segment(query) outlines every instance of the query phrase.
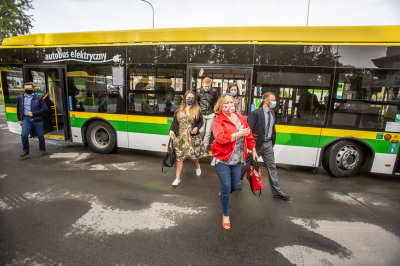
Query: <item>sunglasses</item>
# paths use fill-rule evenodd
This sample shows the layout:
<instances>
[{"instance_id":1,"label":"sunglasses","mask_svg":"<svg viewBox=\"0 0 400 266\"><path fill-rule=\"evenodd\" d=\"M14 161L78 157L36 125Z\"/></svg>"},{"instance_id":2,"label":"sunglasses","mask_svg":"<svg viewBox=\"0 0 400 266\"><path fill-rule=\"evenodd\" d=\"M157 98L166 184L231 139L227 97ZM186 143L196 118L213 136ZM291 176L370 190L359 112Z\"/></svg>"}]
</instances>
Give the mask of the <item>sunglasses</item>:
<instances>
[{"instance_id":1,"label":"sunglasses","mask_svg":"<svg viewBox=\"0 0 400 266\"><path fill-rule=\"evenodd\" d=\"M238 87L238 85L234 83L235 84L232 84L228 87L230 88L234 86Z\"/></svg>"},{"instance_id":2,"label":"sunglasses","mask_svg":"<svg viewBox=\"0 0 400 266\"><path fill-rule=\"evenodd\" d=\"M225 93L221 95L221 97L230 96L232 96L232 94L230 93Z\"/></svg>"}]
</instances>

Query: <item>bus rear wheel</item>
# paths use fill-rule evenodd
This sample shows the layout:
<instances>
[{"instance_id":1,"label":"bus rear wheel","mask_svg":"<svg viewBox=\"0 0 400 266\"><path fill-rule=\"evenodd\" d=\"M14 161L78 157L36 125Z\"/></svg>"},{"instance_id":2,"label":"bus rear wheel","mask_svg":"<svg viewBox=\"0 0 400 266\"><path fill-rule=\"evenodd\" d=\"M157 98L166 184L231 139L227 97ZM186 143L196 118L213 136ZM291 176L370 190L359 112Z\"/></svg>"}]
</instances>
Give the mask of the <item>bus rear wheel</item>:
<instances>
[{"instance_id":1,"label":"bus rear wheel","mask_svg":"<svg viewBox=\"0 0 400 266\"><path fill-rule=\"evenodd\" d=\"M346 140L342 140L329 146L324 152L322 163L325 170L331 174L336 177L350 177L355 175L359 171L363 164L365 158L365 154L362 148L356 142Z\"/></svg>"},{"instance_id":2,"label":"bus rear wheel","mask_svg":"<svg viewBox=\"0 0 400 266\"><path fill-rule=\"evenodd\" d=\"M88 127L86 133L86 138L89 146L94 152L106 154L111 152L115 149L116 145L116 137L114 132L111 126L105 122L101 121L93 121Z\"/></svg>"}]
</instances>

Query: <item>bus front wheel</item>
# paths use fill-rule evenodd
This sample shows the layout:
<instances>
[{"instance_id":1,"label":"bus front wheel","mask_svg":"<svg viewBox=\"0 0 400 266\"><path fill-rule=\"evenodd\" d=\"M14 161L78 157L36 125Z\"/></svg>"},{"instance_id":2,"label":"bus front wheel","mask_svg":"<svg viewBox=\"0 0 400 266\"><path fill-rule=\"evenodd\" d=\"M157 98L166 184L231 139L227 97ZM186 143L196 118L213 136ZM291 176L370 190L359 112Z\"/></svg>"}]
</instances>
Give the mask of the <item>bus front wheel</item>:
<instances>
[{"instance_id":1,"label":"bus front wheel","mask_svg":"<svg viewBox=\"0 0 400 266\"><path fill-rule=\"evenodd\" d=\"M93 121L88 127L86 133L86 138L89 146L94 152L106 154L111 152L115 149L116 145L116 137L114 132L110 125L105 122L101 121Z\"/></svg>"},{"instance_id":2,"label":"bus front wheel","mask_svg":"<svg viewBox=\"0 0 400 266\"><path fill-rule=\"evenodd\" d=\"M333 144L327 148L324 152L322 163L325 170L331 174L336 177L350 177L355 175L359 171L363 164L365 158L365 154L362 148L356 142L346 140L342 140Z\"/></svg>"}]
</instances>

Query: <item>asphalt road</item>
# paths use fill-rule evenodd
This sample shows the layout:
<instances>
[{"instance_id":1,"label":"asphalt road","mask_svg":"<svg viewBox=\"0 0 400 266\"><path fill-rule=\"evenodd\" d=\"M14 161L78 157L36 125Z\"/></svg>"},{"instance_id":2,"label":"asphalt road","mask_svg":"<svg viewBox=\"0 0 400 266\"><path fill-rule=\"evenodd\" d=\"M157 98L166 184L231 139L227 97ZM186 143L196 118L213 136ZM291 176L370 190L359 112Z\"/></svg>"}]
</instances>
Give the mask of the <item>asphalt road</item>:
<instances>
[{"instance_id":1,"label":"asphalt road","mask_svg":"<svg viewBox=\"0 0 400 266\"><path fill-rule=\"evenodd\" d=\"M39 158L38 140L31 140L31 154L26 158L17 157L21 152L20 136L8 133L4 114L0 113L0 265L400 265L400 178L396 176L374 175L363 172L352 178L333 178L320 168L314 174L310 168L280 165L278 171L280 186L285 193L293 197L289 202L273 198L266 182L261 198L253 196L247 183L243 183L243 190L232 194L230 211L232 228L229 232L222 228L222 212L219 200L219 182L208 158L201 160L202 176L197 177L190 161L184 163L181 184L175 188L171 186L174 176L174 168L165 174L161 173L162 154L150 152L122 149L115 153L107 155L97 154L76 144L57 141L47 141L47 155Z\"/></svg>"}]
</instances>

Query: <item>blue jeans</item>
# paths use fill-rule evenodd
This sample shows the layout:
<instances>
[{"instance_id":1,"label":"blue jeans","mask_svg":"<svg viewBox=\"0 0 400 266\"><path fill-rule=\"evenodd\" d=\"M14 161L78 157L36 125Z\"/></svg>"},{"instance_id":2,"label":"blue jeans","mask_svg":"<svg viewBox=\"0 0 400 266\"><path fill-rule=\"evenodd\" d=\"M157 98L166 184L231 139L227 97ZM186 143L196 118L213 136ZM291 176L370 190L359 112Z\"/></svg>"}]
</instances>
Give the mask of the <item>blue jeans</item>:
<instances>
[{"instance_id":1,"label":"blue jeans","mask_svg":"<svg viewBox=\"0 0 400 266\"><path fill-rule=\"evenodd\" d=\"M221 191L220 198L221 204L223 211L223 216L229 216L229 198L230 194L238 189L240 181L241 173L241 163L234 165L227 165L221 162L215 165L215 170L217 174L220 181L221 187Z\"/></svg>"},{"instance_id":2,"label":"blue jeans","mask_svg":"<svg viewBox=\"0 0 400 266\"><path fill-rule=\"evenodd\" d=\"M32 118L31 117L23 116L22 125L22 130L21 137L23 149L24 152L28 152L29 154L29 143L28 138L30 133L31 127L33 127L38 137L39 141L39 150L45 152L45 145L43 121L39 122L34 122Z\"/></svg>"}]
</instances>

